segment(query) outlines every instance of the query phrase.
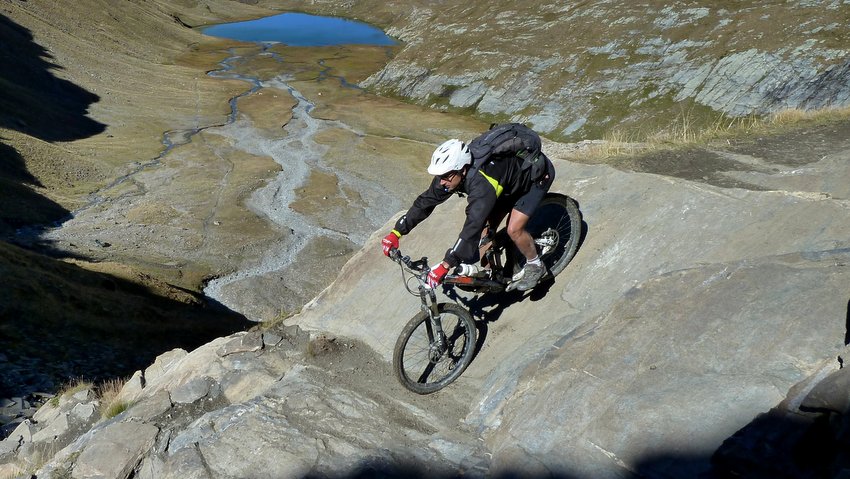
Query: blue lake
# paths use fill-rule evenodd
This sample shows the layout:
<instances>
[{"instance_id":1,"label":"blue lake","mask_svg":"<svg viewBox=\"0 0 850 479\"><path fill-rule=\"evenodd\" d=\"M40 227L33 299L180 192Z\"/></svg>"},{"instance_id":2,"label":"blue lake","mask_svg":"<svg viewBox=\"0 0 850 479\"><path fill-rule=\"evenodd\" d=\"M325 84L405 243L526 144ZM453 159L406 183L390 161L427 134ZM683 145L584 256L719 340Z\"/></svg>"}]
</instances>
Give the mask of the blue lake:
<instances>
[{"instance_id":1,"label":"blue lake","mask_svg":"<svg viewBox=\"0 0 850 479\"><path fill-rule=\"evenodd\" d=\"M292 46L325 46L351 44L386 45L393 45L397 43L381 30L368 24L340 18L317 16L298 13L286 13L255 20L210 26L202 29L203 34L244 41L267 42L278 42Z\"/></svg>"}]
</instances>

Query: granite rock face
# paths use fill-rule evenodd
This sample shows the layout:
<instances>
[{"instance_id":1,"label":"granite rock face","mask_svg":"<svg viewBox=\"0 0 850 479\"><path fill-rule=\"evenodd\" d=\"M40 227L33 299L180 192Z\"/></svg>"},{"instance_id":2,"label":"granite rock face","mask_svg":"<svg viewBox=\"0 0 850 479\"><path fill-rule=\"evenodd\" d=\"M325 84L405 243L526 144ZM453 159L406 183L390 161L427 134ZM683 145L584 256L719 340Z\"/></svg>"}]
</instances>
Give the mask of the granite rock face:
<instances>
[{"instance_id":1,"label":"granite rock face","mask_svg":"<svg viewBox=\"0 0 850 479\"><path fill-rule=\"evenodd\" d=\"M475 390L466 422L477 429L492 455L491 472L535 468L572 477L623 477L637 473L651 477L694 477L709 470L711 453L751 419L782 401L788 390L818 369L826 358L835 358L845 345L847 298L844 285L848 279L847 198L844 186L802 181L809 173L823 179L848 173L839 158L848 158L845 148L795 169L740 150L712 153L734 155L742 162L717 175L734 178L758 176L761 188L724 188L667 176L624 172L605 167L558 162L555 189L578 199L587 225L586 237L575 259L549 288L524 298L468 299L461 301L476 310L487 340L456 387ZM416 301L393 296L387 284L399 283L397 268L375 269L378 234L373 247L354 257L334 284L305 309L298 321L305 326L361 339L389 359L397 331L379 318L407 318L416 312ZM460 229L464 202L456 201L451 211L424 223L401 241L405 253L440 258L445 242L433 241L446 231ZM758 166L746 173L745 163Z\"/></svg>"},{"instance_id":2,"label":"granite rock face","mask_svg":"<svg viewBox=\"0 0 850 479\"><path fill-rule=\"evenodd\" d=\"M777 478L772 457L750 460L764 441L776 441L776 451L797 451L813 438L830 447L815 462L782 456L797 477L841 477L847 467L846 407L850 402L842 365L846 354L850 251L847 183L830 180L849 176L850 150L836 139L830 152L783 150L783 162L795 154L796 166L775 162L762 145L740 145L687 155L709 154L737 160L715 176L749 180L750 187L725 187L683 178L572 163L556 157L557 145L547 143L559 173L553 188L578 200L587 231L575 260L553 282L526 294L456 298L475 313L482 343L474 361L455 384L431 396L412 395L395 382L389 361L403 323L419 311L418 301L405 291L397 267L378 252L384 229L377 231L342 270L336 280L281 329L235 334L190 351L174 350L131 378L119 396L129 408L70 440L35 473L38 478L66 472L77 478L105 473L109 477L299 477L378 473L396 477L423 470L435 475L523 475L567 477L693 477L712 472ZM460 230L465 202L454 198L400 241L405 253L436 258L444 251L447 230ZM41 421L0 443L3 467L33 463L27 444L65 427L58 415L44 412ZM115 442L128 433L134 441Z\"/></svg>"}]
</instances>

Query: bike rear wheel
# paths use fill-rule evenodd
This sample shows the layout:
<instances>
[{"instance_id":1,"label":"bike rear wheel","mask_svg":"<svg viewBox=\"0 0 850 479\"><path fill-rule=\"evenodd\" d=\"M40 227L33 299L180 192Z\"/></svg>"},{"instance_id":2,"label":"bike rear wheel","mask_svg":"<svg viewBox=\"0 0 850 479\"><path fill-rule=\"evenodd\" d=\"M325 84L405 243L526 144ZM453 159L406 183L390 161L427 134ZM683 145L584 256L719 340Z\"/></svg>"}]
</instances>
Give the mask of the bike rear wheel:
<instances>
[{"instance_id":1,"label":"bike rear wheel","mask_svg":"<svg viewBox=\"0 0 850 479\"><path fill-rule=\"evenodd\" d=\"M442 303L437 305L439 319L442 325L443 337L440 337L427 312L423 310L408 322L397 340L394 351L393 364L398 379L405 388L419 394L428 394L438 391L457 379L471 362L476 344L476 328L471 314L460 306L450 303Z\"/></svg>"},{"instance_id":2,"label":"bike rear wheel","mask_svg":"<svg viewBox=\"0 0 850 479\"><path fill-rule=\"evenodd\" d=\"M576 254L579 244L581 232L581 214L575 201L565 195L554 193L548 193L529 220L526 229L534 239L537 244L541 259L552 277L556 276L563 270ZM525 256L514 246L510 260L513 264L513 273L518 273L524 266L526 262Z\"/></svg>"}]
</instances>

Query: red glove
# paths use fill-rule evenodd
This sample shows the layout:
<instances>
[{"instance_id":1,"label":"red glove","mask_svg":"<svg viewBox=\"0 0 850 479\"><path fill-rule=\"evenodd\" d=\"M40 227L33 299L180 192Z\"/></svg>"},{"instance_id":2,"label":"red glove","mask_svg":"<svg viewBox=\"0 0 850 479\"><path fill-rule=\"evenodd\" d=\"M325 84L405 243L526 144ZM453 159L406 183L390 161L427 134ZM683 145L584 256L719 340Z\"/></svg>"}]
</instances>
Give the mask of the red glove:
<instances>
[{"instance_id":1,"label":"red glove","mask_svg":"<svg viewBox=\"0 0 850 479\"><path fill-rule=\"evenodd\" d=\"M444 266L442 262L437 265L431 268L427 278L427 283L430 288L434 289L441 284L444 278L448 272L448 268Z\"/></svg>"},{"instance_id":2,"label":"red glove","mask_svg":"<svg viewBox=\"0 0 850 479\"><path fill-rule=\"evenodd\" d=\"M400 235L393 231L383 239L381 244L384 255L389 256L391 249L399 249L399 239Z\"/></svg>"}]
</instances>

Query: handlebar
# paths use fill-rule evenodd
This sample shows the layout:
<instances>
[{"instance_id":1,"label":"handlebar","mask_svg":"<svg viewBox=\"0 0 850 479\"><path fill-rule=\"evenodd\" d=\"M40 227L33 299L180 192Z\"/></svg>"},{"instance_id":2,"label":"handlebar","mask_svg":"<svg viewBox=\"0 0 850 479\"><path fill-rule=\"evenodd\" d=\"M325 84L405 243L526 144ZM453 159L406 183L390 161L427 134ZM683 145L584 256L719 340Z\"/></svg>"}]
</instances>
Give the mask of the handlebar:
<instances>
[{"instance_id":1,"label":"handlebar","mask_svg":"<svg viewBox=\"0 0 850 479\"><path fill-rule=\"evenodd\" d=\"M430 270L427 263L427 257L423 257L418 260L411 260L410 256L403 255L400 250L396 248L392 248L389 255L390 259L404 266L411 272L417 275L426 275Z\"/></svg>"},{"instance_id":2,"label":"handlebar","mask_svg":"<svg viewBox=\"0 0 850 479\"><path fill-rule=\"evenodd\" d=\"M389 250L389 258L401 266L403 278L406 271L411 274L411 278L415 278L419 284L419 293L415 293L411 288L409 283L405 279L405 285L408 291L412 294L421 297L427 291L433 295L433 290L428 284L427 276L430 272L430 268L428 265L428 259L424 256L417 260L412 260L409 256L403 255L401 251L395 247ZM459 285L481 287L483 286L492 290L498 290L499 283L486 279L478 279L463 273L456 273L445 276L443 285ZM503 290L505 285L501 285Z\"/></svg>"},{"instance_id":3,"label":"handlebar","mask_svg":"<svg viewBox=\"0 0 850 479\"><path fill-rule=\"evenodd\" d=\"M400 250L392 248L389 253L389 258L400 265L402 269L402 277L404 278L404 272L406 271L411 274L410 278L415 278L418 283L418 288L412 289L410 284L405 280L405 287L410 294L423 298L430 294L433 298L434 292L427 284L427 277L430 269L427 263L427 257L423 257L417 260L413 260L408 256L402 254ZM413 290L418 289L418 293Z\"/></svg>"}]
</instances>

